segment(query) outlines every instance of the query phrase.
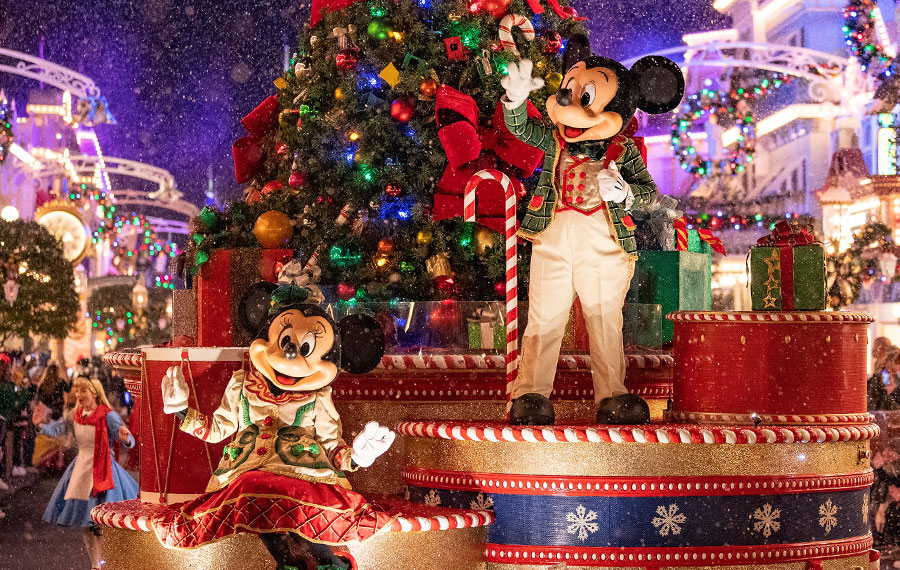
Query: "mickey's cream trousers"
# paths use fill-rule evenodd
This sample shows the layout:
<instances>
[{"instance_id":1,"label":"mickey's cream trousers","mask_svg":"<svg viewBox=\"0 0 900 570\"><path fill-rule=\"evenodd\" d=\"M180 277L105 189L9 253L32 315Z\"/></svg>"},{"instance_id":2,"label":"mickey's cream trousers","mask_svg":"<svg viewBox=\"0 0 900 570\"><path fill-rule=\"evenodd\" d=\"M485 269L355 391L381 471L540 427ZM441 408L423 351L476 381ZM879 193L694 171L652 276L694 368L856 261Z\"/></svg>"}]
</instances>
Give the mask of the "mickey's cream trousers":
<instances>
[{"instance_id":1,"label":"mickey's cream trousers","mask_svg":"<svg viewBox=\"0 0 900 570\"><path fill-rule=\"evenodd\" d=\"M623 322L622 309L634 270L634 263L619 245L608 220L606 209L589 215L573 210L556 212L550 226L534 240L530 272L528 321L522 341L518 378L512 389L512 399L527 393L537 393L549 397L552 391L562 339L575 297L580 298L589 338L595 401L627 392L624 383L626 367L622 331Z\"/></svg>"}]
</instances>

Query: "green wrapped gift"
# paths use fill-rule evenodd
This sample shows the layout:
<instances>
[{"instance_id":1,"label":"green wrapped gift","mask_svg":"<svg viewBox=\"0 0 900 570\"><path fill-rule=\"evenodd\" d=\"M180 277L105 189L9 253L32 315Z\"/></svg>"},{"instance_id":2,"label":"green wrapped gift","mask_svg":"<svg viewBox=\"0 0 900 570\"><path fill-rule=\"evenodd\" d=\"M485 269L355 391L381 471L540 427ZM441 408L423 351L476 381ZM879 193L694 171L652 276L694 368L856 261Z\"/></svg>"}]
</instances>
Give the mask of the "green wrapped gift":
<instances>
[{"instance_id":1,"label":"green wrapped gift","mask_svg":"<svg viewBox=\"0 0 900 570\"><path fill-rule=\"evenodd\" d=\"M506 328L502 316L477 319L469 319L467 323L469 346L470 350L506 350Z\"/></svg>"},{"instance_id":2,"label":"green wrapped gift","mask_svg":"<svg viewBox=\"0 0 900 570\"><path fill-rule=\"evenodd\" d=\"M750 290L753 311L821 311L825 309L825 265L824 250L807 229L790 226L787 222L779 222L770 236L762 237L750 251Z\"/></svg>"},{"instance_id":3,"label":"green wrapped gift","mask_svg":"<svg viewBox=\"0 0 900 570\"><path fill-rule=\"evenodd\" d=\"M626 303L655 304L661 306L662 326L662 342L672 341L674 334L674 326L672 322L665 319L666 315L678 310L711 310L711 258L709 254L686 251L640 251L631 283L626 299Z\"/></svg>"},{"instance_id":4,"label":"green wrapped gift","mask_svg":"<svg viewBox=\"0 0 900 570\"><path fill-rule=\"evenodd\" d=\"M662 329L663 323L661 306L657 304L626 303L623 308L623 339L626 347L648 348L657 349L662 345Z\"/></svg>"}]
</instances>

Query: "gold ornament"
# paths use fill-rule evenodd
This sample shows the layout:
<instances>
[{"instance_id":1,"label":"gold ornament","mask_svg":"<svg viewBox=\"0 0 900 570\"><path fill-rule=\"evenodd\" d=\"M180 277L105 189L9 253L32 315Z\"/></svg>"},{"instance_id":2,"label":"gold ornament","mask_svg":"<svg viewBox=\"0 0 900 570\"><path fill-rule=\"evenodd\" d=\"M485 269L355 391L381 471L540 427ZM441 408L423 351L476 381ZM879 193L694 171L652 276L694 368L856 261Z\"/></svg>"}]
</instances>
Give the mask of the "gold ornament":
<instances>
[{"instance_id":1,"label":"gold ornament","mask_svg":"<svg viewBox=\"0 0 900 570\"><path fill-rule=\"evenodd\" d=\"M294 230L289 217L281 211L271 210L262 214L257 220L254 225L253 232L262 247L266 249L274 249L282 246L292 238Z\"/></svg>"},{"instance_id":2,"label":"gold ornament","mask_svg":"<svg viewBox=\"0 0 900 570\"><path fill-rule=\"evenodd\" d=\"M334 95L335 99L339 101L344 99L344 94L342 88L338 87L334 90Z\"/></svg>"},{"instance_id":3,"label":"gold ornament","mask_svg":"<svg viewBox=\"0 0 900 570\"><path fill-rule=\"evenodd\" d=\"M432 231L428 229L424 229L419 231L416 238L418 243L422 245L427 245L431 243L433 238Z\"/></svg>"},{"instance_id":4,"label":"gold ornament","mask_svg":"<svg viewBox=\"0 0 900 570\"><path fill-rule=\"evenodd\" d=\"M547 86L551 93L555 93L560 87L563 79L563 75L557 72L553 72L548 74L545 78Z\"/></svg>"},{"instance_id":5,"label":"gold ornament","mask_svg":"<svg viewBox=\"0 0 900 570\"><path fill-rule=\"evenodd\" d=\"M448 276L452 274L452 272L449 261L449 256L445 251L434 255L426 260L426 269L429 275L433 279L442 276Z\"/></svg>"},{"instance_id":6,"label":"gold ornament","mask_svg":"<svg viewBox=\"0 0 900 570\"><path fill-rule=\"evenodd\" d=\"M484 256L488 247L496 248L495 236L498 234L492 230L483 226L478 226L475 232L475 251L478 256Z\"/></svg>"}]
</instances>

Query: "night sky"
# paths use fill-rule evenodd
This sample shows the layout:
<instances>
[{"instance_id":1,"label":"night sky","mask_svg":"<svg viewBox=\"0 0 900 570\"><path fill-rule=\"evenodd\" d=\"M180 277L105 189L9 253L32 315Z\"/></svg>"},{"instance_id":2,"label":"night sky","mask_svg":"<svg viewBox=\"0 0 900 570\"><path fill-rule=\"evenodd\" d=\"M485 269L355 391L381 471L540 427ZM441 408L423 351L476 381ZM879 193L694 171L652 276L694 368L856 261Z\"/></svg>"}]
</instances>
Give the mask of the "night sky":
<instances>
[{"instance_id":1,"label":"night sky","mask_svg":"<svg viewBox=\"0 0 900 570\"><path fill-rule=\"evenodd\" d=\"M296 0L247 1L215 0L182 1L168 0L97 0L90 2L51 0L0 0L0 47L37 55L43 37L44 57L93 77L108 100L118 125L98 127L105 154L147 162L171 170L186 198L201 204L211 164L217 193L224 197L238 197L240 190L234 179L230 144L244 133L238 120L273 91L272 80L281 73L285 43L294 49L296 35L309 14ZM679 44L681 34L728 26L727 20L711 8L712 0L684 0L677 2L654 0L576 0L573 5L583 14L590 16L591 37L595 52L623 58ZM0 73L0 85L13 97L24 100L37 83Z\"/></svg>"}]
</instances>

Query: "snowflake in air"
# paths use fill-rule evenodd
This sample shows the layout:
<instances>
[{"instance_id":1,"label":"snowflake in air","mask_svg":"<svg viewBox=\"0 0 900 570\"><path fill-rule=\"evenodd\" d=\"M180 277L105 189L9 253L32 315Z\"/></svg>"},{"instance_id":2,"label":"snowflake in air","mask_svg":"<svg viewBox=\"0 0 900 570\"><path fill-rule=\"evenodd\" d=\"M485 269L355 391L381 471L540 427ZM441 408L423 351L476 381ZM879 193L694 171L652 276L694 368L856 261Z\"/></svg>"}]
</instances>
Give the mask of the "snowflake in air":
<instances>
[{"instance_id":1,"label":"snowflake in air","mask_svg":"<svg viewBox=\"0 0 900 570\"><path fill-rule=\"evenodd\" d=\"M432 489L424 498L425 504L429 506L441 506L441 498L436 490Z\"/></svg>"},{"instance_id":2,"label":"snowflake in air","mask_svg":"<svg viewBox=\"0 0 900 570\"><path fill-rule=\"evenodd\" d=\"M492 509L494 505L493 499L482 492L480 492L475 499L471 501L470 508L475 509L480 509L485 510Z\"/></svg>"},{"instance_id":3,"label":"snowflake in air","mask_svg":"<svg viewBox=\"0 0 900 570\"><path fill-rule=\"evenodd\" d=\"M566 514L566 521L570 523L565 530L570 534L576 535L583 543L588 538L589 534L593 534L599 530L599 525L595 522L598 518L597 513L592 510L588 511L582 504L577 506L575 513L570 512Z\"/></svg>"},{"instance_id":4,"label":"snowflake in air","mask_svg":"<svg viewBox=\"0 0 900 570\"><path fill-rule=\"evenodd\" d=\"M652 522L653 526L659 529L659 534L664 537L670 534L675 535L679 535L682 529L681 525L686 523L686 514L678 512L678 506L675 504L669 504L668 511L664 505L659 505L656 510L658 517L653 518Z\"/></svg>"},{"instance_id":5,"label":"snowflake in air","mask_svg":"<svg viewBox=\"0 0 900 570\"><path fill-rule=\"evenodd\" d=\"M826 502L819 507L819 525L825 528L825 533L828 534L837 524L837 520L836 515L838 511L838 506L833 504L832 500L829 498Z\"/></svg>"},{"instance_id":6,"label":"snowflake in air","mask_svg":"<svg viewBox=\"0 0 900 570\"><path fill-rule=\"evenodd\" d=\"M751 518L756 521L753 528L757 532L761 532L763 537L767 538L778 532L781 526L779 520L781 513L780 509L774 509L771 504L767 503L762 507L756 509Z\"/></svg>"}]
</instances>

